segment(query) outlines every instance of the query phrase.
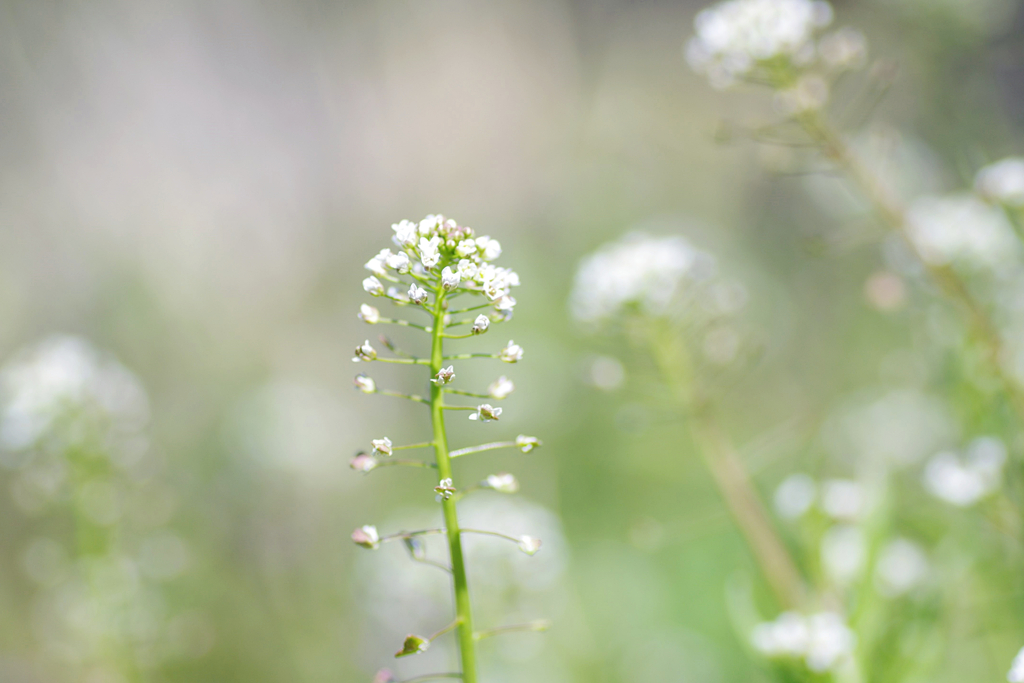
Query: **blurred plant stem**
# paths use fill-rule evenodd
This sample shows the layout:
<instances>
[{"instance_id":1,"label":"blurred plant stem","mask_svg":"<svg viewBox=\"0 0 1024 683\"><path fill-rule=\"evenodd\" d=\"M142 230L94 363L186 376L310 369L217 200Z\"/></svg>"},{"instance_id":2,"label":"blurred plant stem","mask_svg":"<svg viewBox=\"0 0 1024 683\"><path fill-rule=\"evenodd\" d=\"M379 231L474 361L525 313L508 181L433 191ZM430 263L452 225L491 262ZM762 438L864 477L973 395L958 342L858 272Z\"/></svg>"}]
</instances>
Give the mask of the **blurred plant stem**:
<instances>
[{"instance_id":1,"label":"blurred plant stem","mask_svg":"<svg viewBox=\"0 0 1024 683\"><path fill-rule=\"evenodd\" d=\"M1016 381L1003 367L1004 347L998 330L983 307L972 295L966 284L951 266L931 264L922 255L910 235L906 211L900 200L868 167L850 147L841 134L817 111L807 111L796 119L815 143L820 144L823 155L846 173L849 178L861 191L883 223L900 236L941 291L966 313L973 333L983 345L989 364L996 375L1011 405L1021 420L1024 420L1024 391Z\"/></svg>"},{"instance_id":2,"label":"blurred plant stem","mask_svg":"<svg viewBox=\"0 0 1024 683\"><path fill-rule=\"evenodd\" d=\"M712 402L701 396L693 375L689 353L681 337L670 329L660 329L653 336L652 355L681 410L689 419L690 431L699 451L721 494L731 515L739 528L780 606L787 610L800 608L805 600L805 585L801 574L776 529L738 454L720 425Z\"/></svg>"},{"instance_id":3,"label":"blurred plant stem","mask_svg":"<svg viewBox=\"0 0 1024 683\"><path fill-rule=\"evenodd\" d=\"M441 500L446 525L455 595L457 635L461 660L461 679L466 683L476 683L476 655L469 593L461 542L461 531L458 522L455 497ZM440 479L452 479L452 471L444 421L444 393L440 382L432 382L430 400L436 464ZM445 311L445 293L442 287L438 287L433 313L431 358L430 362L431 376L437 376L443 366L443 338Z\"/></svg>"}]
</instances>

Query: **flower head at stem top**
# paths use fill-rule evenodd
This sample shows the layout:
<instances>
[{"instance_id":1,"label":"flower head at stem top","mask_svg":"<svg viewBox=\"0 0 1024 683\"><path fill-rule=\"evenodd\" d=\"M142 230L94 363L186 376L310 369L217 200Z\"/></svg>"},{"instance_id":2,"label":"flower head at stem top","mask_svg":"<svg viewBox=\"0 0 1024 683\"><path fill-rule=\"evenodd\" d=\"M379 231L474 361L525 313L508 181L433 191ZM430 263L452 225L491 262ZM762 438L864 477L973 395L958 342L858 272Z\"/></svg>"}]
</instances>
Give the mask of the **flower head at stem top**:
<instances>
[{"instance_id":1,"label":"flower head at stem top","mask_svg":"<svg viewBox=\"0 0 1024 683\"><path fill-rule=\"evenodd\" d=\"M357 544L368 549L377 549L380 545L380 538L376 527L372 525L365 525L354 530L351 535L352 540Z\"/></svg>"},{"instance_id":2,"label":"flower head at stem top","mask_svg":"<svg viewBox=\"0 0 1024 683\"><path fill-rule=\"evenodd\" d=\"M450 366L439 370L436 376L429 381L439 386L447 385L454 379L455 375L453 366Z\"/></svg>"},{"instance_id":3,"label":"flower head at stem top","mask_svg":"<svg viewBox=\"0 0 1024 683\"><path fill-rule=\"evenodd\" d=\"M433 488L437 494L437 500L449 500L456 491L451 478L446 478L439 481L439 485Z\"/></svg>"},{"instance_id":4,"label":"flower head at stem top","mask_svg":"<svg viewBox=\"0 0 1024 683\"><path fill-rule=\"evenodd\" d=\"M474 421L478 420L482 422L498 421L502 411L502 407L493 407L489 404L482 404L477 407L476 411L469 415L469 419Z\"/></svg>"},{"instance_id":5,"label":"flower head at stem top","mask_svg":"<svg viewBox=\"0 0 1024 683\"><path fill-rule=\"evenodd\" d=\"M524 352L522 347L510 340L506 346L498 354L500 360L509 363L515 363L522 359Z\"/></svg>"},{"instance_id":6,"label":"flower head at stem top","mask_svg":"<svg viewBox=\"0 0 1024 683\"><path fill-rule=\"evenodd\" d=\"M363 344L357 347L355 351L355 355L352 360L356 362L364 361L367 362L375 360L377 357L377 353L373 347L372 347L367 339Z\"/></svg>"}]
</instances>

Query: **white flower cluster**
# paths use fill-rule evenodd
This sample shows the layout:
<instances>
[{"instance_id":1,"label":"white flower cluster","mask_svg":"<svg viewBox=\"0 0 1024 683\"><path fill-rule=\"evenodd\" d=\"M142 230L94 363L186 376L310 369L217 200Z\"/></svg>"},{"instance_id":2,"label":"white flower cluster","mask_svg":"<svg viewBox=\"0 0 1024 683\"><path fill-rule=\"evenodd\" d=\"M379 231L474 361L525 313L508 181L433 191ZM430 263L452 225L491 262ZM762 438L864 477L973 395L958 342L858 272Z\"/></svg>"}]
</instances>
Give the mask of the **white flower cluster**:
<instances>
[{"instance_id":1,"label":"white flower cluster","mask_svg":"<svg viewBox=\"0 0 1024 683\"><path fill-rule=\"evenodd\" d=\"M510 318L516 302L510 294L511 288L520 285L519 275L508 268L494 266L491 262L500 257L502 250L499 242L487 236L475 236L473 230L441 215L429 215L417 223L405 220L391 226L394 232L392 240L397 250L383 249L364 265L373 274L363 281L364 290L374 296L388 296L393 299L421 304L427 301L427 291L413 281L407 293L394 286L386 290L381 280L405 284L395 276L408 273L434 283L448 293L460 287L484 294L494 305L497 312L506 320Z\"/></svg>"},{"instance_id":2,"label":"white flower cluster","mask_svg":"<svg viewBox=\"0 0 1024 683\"><path fill-rule=\"evenodd\" d=\"M971 441L963 458L950 451L940 452L931 458L925 467L924 476L925 487L936 497L958 507L967 507L976 503L998 489L1001 482L1003 467L1007 457L1006 447L999 439L992 437L980 437Z\"/></svg>"},{"instance_id":3,"label":"white flower cluster","mask_svg":"<svg viewBox=\"0 0 1024 683\"><path fill-rule=\"evenodd\" d=\"M634 231L614 243L609 243L582 261L578 269L570 302L572 313L577 320L586 323L597 323L614 316L630 306L639 308L641 312L652 315L665 315L689 284L708 280L715 271L714 259L708 254L695 248L686 240L680 236L656 237Z\"/></svg>"},{"instance_id":4,"label":"white flower cluster","mask_svg":"<svg viewBox=\"0 0 1024 683\"><path fill-rule=\"evenodd\" d=\"M1000 210L983 202L968 193L943 196L926 196L915 201L910 207L907 215L909 234L922 259L932 265L946 265L959 260L970 266L995 268L1012 261L1019 253L1019 246L1012 228Z\"/></svg>"},{"instance_id":5,"label":"white flower cluster","mask_svg":"<svg viewBox=\"0 0 1024 683\"><path fill-rule=\"evenodd\" d=\"M1007 675L1007 679L1008 683L1024 683L1024 647L1017 654L1012 662L1011 667Z\"/></svg>"},{"instance_id":6,"label":"white flower cluster","mask_svg":"<svg viewBox=\"0 0 1024 683\"><path fill-rule=\"evenodd\" d=\"M139 431L148 422L149 410L147 395L137 378L117 361L101 354L84 339L71 336L55 336L17 354L0 372L0 449L14 451L30 448L64 417L85 418L95 426L107 427L116 434L127 434ZM79 435L85 430L80 428L69 430Z\"/></svg>"},{"instance_id":7,"label":"white flower cluster","mask_svg":"<svg viewBox=\"0 0 1024 683\"><path fill-rule=\"evenodd\" d=\"M753 73L760 67L770 64L808 66L819 59L822 66L832 69L854 68L863 64L866 54L865 41L862 34L851 29L842 29L816 42L818 32L830 24L833 18L832 8L827 2L808 0L726 0L700 12L695 19L696 34L687 45L686 56L691 67L698 73L706 75L713 87L724 88Z\"/></svg>"},{"instance_id":8,"label":"white flower cluster","mask_svg":"<svg viewBox=\"0 0 1024 683\"><path fill-rule=\"evenodd\" d=\"M979 195L989 201L1017 208L1024 208L1024 157L1010 157L989 165L978 171L975 178L975 188Z\"/></svg>"},{"instance_id":9,"label":"white flower cluster","mask_svg":"<svg viewBox=\"0 0 1024 683\"><path fill-rule=\"evenodd\" d=\"M834 669L853 653L857 638L839 614L827 611L806 616L793 612L782 613L776 620L757 625L752 634L752 642L755 648L768 657L802 659L811 671L821 673Z\"/></svg>"}]
</instances>

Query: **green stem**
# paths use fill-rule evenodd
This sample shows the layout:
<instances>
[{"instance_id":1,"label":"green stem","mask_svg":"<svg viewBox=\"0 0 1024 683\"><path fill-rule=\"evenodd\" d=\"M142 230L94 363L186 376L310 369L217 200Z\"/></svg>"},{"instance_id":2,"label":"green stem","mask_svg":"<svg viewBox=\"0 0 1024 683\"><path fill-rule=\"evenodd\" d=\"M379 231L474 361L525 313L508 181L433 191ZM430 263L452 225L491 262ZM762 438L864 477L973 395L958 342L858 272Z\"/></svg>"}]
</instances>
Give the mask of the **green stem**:
<instances>
[{"instance_id":1,"label":"green stem","mask_svg":"<svg viewBox=\"0 0 1024 683\"><path fill-rule=\"evenodd\" d=\"M462 680L466 683L477 683L476 662L476 646L472 622L471 607L455 499L442 500L442 504L450 552L458 630L457 634L462 668ZM437 468L440 479L452 478L452 472L444 421L444 389L433 382L431 388L431 411ZM443 291L438 291L435 304L430 367L432 376L436 376L443 366L443 351L444 307L445 295Z\"/></svg>"}]
</instances>

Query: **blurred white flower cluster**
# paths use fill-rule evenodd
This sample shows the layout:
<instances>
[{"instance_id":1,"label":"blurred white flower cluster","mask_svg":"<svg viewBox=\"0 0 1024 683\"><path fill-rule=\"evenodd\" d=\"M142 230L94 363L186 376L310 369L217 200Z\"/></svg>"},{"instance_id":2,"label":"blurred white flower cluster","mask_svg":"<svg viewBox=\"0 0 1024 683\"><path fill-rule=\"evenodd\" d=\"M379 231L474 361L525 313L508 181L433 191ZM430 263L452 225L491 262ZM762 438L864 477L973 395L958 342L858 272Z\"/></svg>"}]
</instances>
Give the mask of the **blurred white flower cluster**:
<instances>
[{"instance_id":1,"label":"blurred white flower cluster","mask_svg":"<svg viewBox=\"0 0 1024 683\"><path fill-rule=\"evenodd\" d=\"M924 483L929 492L938 498L958 507L969 507L998 490L1002 480L1002 470L1007 458L1006 444L994 437L980 437L971 441L962 456L950 451L943 451L933 456L928 462L924 471Z\"/></svg>"},{"instance_id":2,"label":"blurred white flower cluster","mask_svg":"<svg viewBox=\"0 0 1024 683\"><path fill-rule=\"evenodd\" d=\"M997 208L986 204L969 193L940 196L926 196L913 201L907 212L908 232L922 259L932 265L940 266L958 262L978 268L1000 269L1019 262L1020 248L1011 226L1002 212Z\"/></svg>"},{"instance_id":3,"label":"blurred white flower cluster","mask_svg":"<svg viewBox=\"0 0 1024 683\"><path fill-rule=\"evenodd\" d=\"M501 319L510 319L516 302L510 295L511 288L520 285L519 275L508 268L495 266L490 263L500 257L502 250L499 242L487 236L476 236L473 230L441 215L429 215L417 223L405 220L391 226L394 233L392 240L398 251L384 249L366 263L365 268L374 274L363 281L364 290L374 296L386 296L400 303L425 304L428 292L413 281L407 291L394 285L386 290L381 280L406 285L396 275L411 273L415 280L436 283L449 293L459 288L483 294L492 302Z\"/></svg>"},{"instance_id":4,"label":"blurred white flower cluster","mask_svg":"<svg viewBox=\"0 0 1024 683\"><path fill-rule=\"evenodd\" d=\"M780 90L779 105L789 113L821 107L828 99L827 73L861 66L866 60L866 41L860 32L847 28L819 37L820 31L832 23L833 11L827 2L808 0L727 0L699 12L695 20L696 34L687 45L686 56L691 67L698 73L705 75L714 88L724 88L744 79L766 82Z\"/></svg>"},{"instance_id":5,"label":"blurred white flower cluster","mask_svg":"<svg viewBox=\"0 0 1024 683\"><path fill-rule=\"evenodd\" d=\"M989 201L1016 208L1024 208L1024 158L1018 157L1010 157L987 166L978 171L975 177L975 190L980 196Z\"/></svg>"},{"instance_id":6,"label":"blurred white flower cluster","mask_svg":"<svg viewBox=\"0 0 1024 683\"><path fill-rule=\"evenodd\" d=\"M856 645L856 636L847 625L843 617L834 612L826 611L805 616L794 612L783 613L776 620L759 624L754 628L751 637L754 647L767 657L776 658L802 659L810 671L821 673L838 668L853 652Z\"/></svg>"},{"instance_id":7,"label":"blurred white flower cluster","mask_svg":"<svg viewBox=\"0 0 1024 683\"><path fill-rule=\"evenodd\" d=\"M1011 665L1011 667L1007 675L1007 679L1008 683L1024 683L1024 648L1022 647L1015 657Z\"/></svg>"}]
</instances>

